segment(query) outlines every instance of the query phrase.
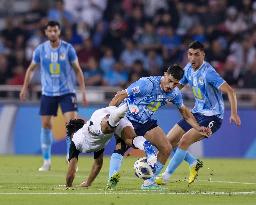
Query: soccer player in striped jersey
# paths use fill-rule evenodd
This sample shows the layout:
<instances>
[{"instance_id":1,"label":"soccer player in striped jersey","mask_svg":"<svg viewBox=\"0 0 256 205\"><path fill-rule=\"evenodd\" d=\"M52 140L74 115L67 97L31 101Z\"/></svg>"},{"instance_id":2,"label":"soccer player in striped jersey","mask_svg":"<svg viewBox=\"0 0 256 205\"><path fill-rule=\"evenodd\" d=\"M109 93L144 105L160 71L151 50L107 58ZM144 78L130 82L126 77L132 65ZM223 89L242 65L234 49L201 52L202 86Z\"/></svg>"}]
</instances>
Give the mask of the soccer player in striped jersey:
<instances>
[{"instance_id":1,"label":"soccer player in striped jersey","mask_svg":"<svg viewBox=\"0 0 256 205\"><path fill-rule=\"evenodd\" d=\"M205 56L204 47L200 42L195 41L190 44L188 51L188 58L189 62L184 69L184 76L180 81L178 86L181 90L187 83L192 89L195 99L195 105L192 112L199 125L201 126L210 127L212 134L220 128L224 114L224 104L222 96L222 93L227 94L230 103L231 109L230 123L234 123L239 127L241 123L240 118L237 112L237 101L235 92L228 84L215 70L208 62L204 61ZM198 174L198 170L202 167L202 162L198 160L187 151L188 147L192 144L205 138L210 137L201 134L184 120L180 120L168 133L168 137L172 145L176 150L164 173L156 178L156 184L164 184L168 182L170 177L184 159L190 164L190 168L189 185L194 181Z\"/></svg>"},{"instance_id":2,"label":"soccer player in striped jersey","mask_svg":"<svg viewBox=\"0 0 256 205\"><path fill-rule=\"evenodd\" d=\"M52 134L51 129L52 127L51 122L51 118L57 115L58 104L60 105L66 121L68 122L72 119L77 117L77 103L75 91L75 74L76 74L82 95L83 102L86 103L85 86L83 74L79 64L76 52L72 45L60 39L60 35L61 31L59 22L49 21L45 28L45 35L47 36L48 40L37 46L33 53L32 61L26 72L24 83L20 95L20 99L24 102L28 91L28 86L33 73L36 68L40 66L41 72L41 78L42 92L40 108L41 122L41 145L43 160L43 164L39 169L39 171L48 171L51 167L51 154ZM67 136L67 149L68 151L70 142Z\"/></svg>"}]
</instances>

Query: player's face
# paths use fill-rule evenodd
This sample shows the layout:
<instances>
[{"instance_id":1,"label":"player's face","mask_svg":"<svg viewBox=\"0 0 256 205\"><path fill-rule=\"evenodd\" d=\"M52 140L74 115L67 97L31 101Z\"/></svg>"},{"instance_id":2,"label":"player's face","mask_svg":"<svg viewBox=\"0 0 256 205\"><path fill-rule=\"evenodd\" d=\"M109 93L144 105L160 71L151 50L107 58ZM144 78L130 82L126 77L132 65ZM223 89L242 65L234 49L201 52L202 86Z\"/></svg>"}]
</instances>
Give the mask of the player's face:
<instances>
[{"instance_id":1,"label":"player's face","mask_svg":"<svg viewBox=\"0 0 256 205\"><path fill-rule=\"evenodd\" d=\"M188 51L188 59L194 69L198 69L203 63L205 55L204 51L202 51L199 49L194 49L190 48Z\"/></svg>"},{"instance_id":2,"label":"player's face","mask_svg":"<svg viewBox=\"0 0 256 205\"><path fill-rule=\"evenodd\" d=\"M161 85L162 89L166 92L170 92L173 89L179 84L179 80L176 79L170 74L165 73L164 76L162 83L161 81Z\"/></svg>"},{"instance_id":3,"label":"player's face","mask_svg":"<svg viewBox=\"0 0 256 205\"><path fill-rule=\"evenodd\" d=\"M58 26L48 26L45 31L45 33L48 39L52 42L54 42L58 40L60 35L60 30Z\"/></svg>"}]
</instances>

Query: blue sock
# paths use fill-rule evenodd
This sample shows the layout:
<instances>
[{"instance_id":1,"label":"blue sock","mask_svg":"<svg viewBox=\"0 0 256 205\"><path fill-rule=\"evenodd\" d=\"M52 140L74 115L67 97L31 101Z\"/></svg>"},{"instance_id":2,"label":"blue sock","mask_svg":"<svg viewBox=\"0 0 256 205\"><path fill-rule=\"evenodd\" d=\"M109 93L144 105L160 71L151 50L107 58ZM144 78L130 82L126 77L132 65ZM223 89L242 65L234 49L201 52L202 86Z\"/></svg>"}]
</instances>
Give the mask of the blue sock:
<instances>
[{"instance_id":1,"label":"blue sock","mask_svg":"<svg viewBox=\"0 0 256 205\"><path fill-rule=\"evenodd\" d=\"M187 150L183 150L179 148L178 147L174 155L169 163L169 164L166 170L169 174L172 174L180 164L181 164L185 157L187 153Z\"/></svg>"},{"instance_id":2,"label":"blue sock","mask_svg":"<svg viewBox=\"0 0 256 205\"><path fill-rule=\"evenodd\" d=\"M119 171L121 166L123 157L122 155L117 153L113 153L111 156L110 162L109 173L109 178L115 173Z\"/></svg>"},{"instance_id":3,"label":"blue sock","mask_svg":"<svg viewBox=\"0 0 256 205\"><path fill-rule=\"evenodd\" d=\"M185 155L184 161L186 161L190 166L194 164L197 160L191 153L187 152L186 157ZM173 152L172 155L174 155L177 149L177 147L175 148L173 148Z\"/></svg>"},{"instance_id":4,"label":"blue sock","mask_svg":"<svg viewBox=\"0 0 256 205\"><path fill-rule=\"evenodd\" d=\"M187 153L184 159L190 166L194 164L197 160L191 153L187 152Z\"/></svg>"},{"instance_id":5,"label":"blue sock","mask_svg":"<svg viewBox=\"0 0 256 205\"><path fill-rule=\"evenodd\" d=\"M155 165L155 171L154 176L149 179L151 181L152 181L153 184L157 175L158 176L162 170L164 166L161 162L157 161Z\"/></svg>"},{"instance_id":6,"label":"blue sock","mask_svg":"<svg viewBox=\"0 0 256 205\"><path fill-rule=\"evenodd\" d=\"M66 136L66 156L68 160L69 158L69 151L71 143L71 141L70 136Z\"/></svg>"},{"instance_id":7,"label":"blue sock","mask_svg":"<svg viewBox=\"0 0 256 205\"><path fill-rule=\"evenodd\" d=\"M41 134L40 139L41 137L41 143L42 155L44 160L50 160L51 158L51 150L52 138L52 134L50 129L45 128L41 128Z\"/></svg>"}]
</instances>

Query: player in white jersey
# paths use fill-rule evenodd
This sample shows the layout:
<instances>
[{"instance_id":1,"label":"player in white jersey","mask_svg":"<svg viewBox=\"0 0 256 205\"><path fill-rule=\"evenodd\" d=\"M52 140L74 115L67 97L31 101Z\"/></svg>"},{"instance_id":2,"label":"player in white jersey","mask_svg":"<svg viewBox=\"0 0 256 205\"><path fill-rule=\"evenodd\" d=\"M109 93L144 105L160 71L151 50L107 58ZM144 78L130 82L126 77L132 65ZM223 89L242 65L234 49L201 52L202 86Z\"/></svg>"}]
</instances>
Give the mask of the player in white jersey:
<instances>
[{"instance_id":1,"label":"player in white jersey","mask_svg":"<svg viewBox=\"0 0 256 205\"><path fill-rule=\"evenodd\" d=\"M45 33L48 39L48 40L37 46L37 47L34 51L32 61L26 72L24 84L20 93L20 99L24 102L28 90L28 86L34 70L40 66L42 92L40 108L41 122L41 145L43 160L43 164L39 169L39 171L48 171L51 167L51 150L52 138L51 127L52 129L51 121L52 117L57 115L58 106L60 106L66 122L68 122L72 119L77 117L77 104L75 90L75 83L73 77L72 72L75 71L82 95L83 103L86 104L85 87L84 79L75 50L72 45L60 39L60 23L53 21L49 21L45 28ZM69 137L67 137L67 151L70 145Z\"/></svg>"},{"instance_id":2,"label":"player in white jersey","mask_svg":"<svg viewBox=\"0 0 256 205\"><path fill-rule=\"evenodd\" d=\"M187 83L191 87L195 98L195 105L192 112L199 125L209 127L212 133L216 132L221 126L224 113L224 104L222 96L222 93L227 93L231 108L230 123L234 123L239 127L241 123L240 118L237 112L237 101L235 92L215 70L211 65L204 60L205 56L204 47L199 41L195 41L190 44L188 51L188 58L189 62L184 69L184 76L180 81L178 86L181 90ZM203 135L193 128L185 121L181 119L170 131L167 136L169 139L173 147L176 148L175 153L166 169L164 173L156 179L156 183L161 184L165 184L173 173L183 160L188 161L190 168L189 185L194 181L198 174L198 170L202 167L202 162L190 154L187 150L190 145L209 136Z\"/></svg>"},{"instance_id":3,"label":"player in white jersey","mask_svg":"<svg viewBox=\"0 0 256 205\"><path fill-rule=\"evenodd\" d=\"M104 148L111 138L113 134L118 137L123 139L126 144L135 148L137 148L145 151L147 158L148 162L153 168L155 164L157 159L153 148L150 142L146 140L143 136L136 136L133 126L129 120L124 116L129 107L125 103L118 107L111 106L97 110L93 113L90 119L85 123L80 119L75 119L70 121L67 125L67 131L72 140L70 148L69 157L69 165L66 177L66 186L71 187L75 176L79 153L87 153L94 152L94 163L88 178L81 183L81 186L85 187L89 187L92 183L100 171L102 166L103 160L103 156Z\"/></svg>"}]
</instances>

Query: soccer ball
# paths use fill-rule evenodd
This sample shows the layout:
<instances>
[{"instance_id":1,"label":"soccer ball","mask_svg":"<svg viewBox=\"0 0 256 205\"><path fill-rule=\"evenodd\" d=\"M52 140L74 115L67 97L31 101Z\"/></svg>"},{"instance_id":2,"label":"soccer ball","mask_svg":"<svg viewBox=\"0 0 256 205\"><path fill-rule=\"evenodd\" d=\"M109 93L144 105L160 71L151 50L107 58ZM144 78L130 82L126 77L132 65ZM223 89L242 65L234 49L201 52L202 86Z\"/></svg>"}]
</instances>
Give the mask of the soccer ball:
<instances>
[{"instance_id":1,"label":"soccer ball","mask_svg":"<svg viewBox=\"0 0 256 205\"><path fill-rule=\"evenodd\" d=\"M147 162L147 158L145 157L141 158L140 158L134 163L135 175L139 178L145 180L150 178L154 175L153 173L153 169L151 167Z\"/></svg>"}]
</instances>

